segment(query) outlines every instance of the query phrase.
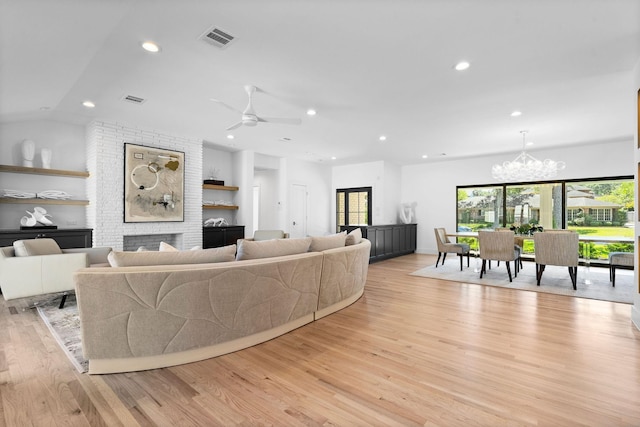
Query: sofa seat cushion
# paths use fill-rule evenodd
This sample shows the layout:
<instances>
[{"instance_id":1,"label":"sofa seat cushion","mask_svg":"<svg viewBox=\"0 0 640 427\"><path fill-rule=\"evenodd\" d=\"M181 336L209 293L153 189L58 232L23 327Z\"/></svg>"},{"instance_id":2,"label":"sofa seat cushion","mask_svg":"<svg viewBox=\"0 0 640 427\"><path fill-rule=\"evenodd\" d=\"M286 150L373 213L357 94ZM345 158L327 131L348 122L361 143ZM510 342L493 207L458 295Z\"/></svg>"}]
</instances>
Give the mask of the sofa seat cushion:
<instances>
[{"instance_id":1,"label":"sofa seat cushion","mask_svg":"<svg viewBox=\"0 0 640 427\"><path fill-rule=\"evenodd\" d=\"M108 255L109 264L113 267L143 266L158 265L192 264L215 263L235 260L236 245L229 245L223 247L199 250L181 251L145 251L141 252L113 251Z\"/></svg>"},{"instance_id":2,"label":"sofa seat cushion","mask_svg":"<svg viewBox=\"0 0 640 427\"><path fill-rule=\"evenodd\" d=\"M18 240L13 243L14 251L16 257L29 256L35 256L48 255L61 254L62 250L54 239L48 238L41 238L39 239L32 239Z\"/></svg>"},{"instance_id":3,"label":"sofa seat cushion","mask_svg":"<svg viewBox=\"0 0 640 427\"><path fill-rule=\"evenodd\" d=\"M311 237L306 238L286 239L280 239L257 241L252 241L243 239L238 241L238 247L236 260L245 260L276 257L280 256L298 254L308 252L311 242Z\"/></svg>"},{"instance_id":4,"label":"sofa seat cushion","mask_svg":"<svg viewBox=\"0 0 640 427\"><path fill-rule=\"evenodd\" d=\"M312 237L312 239L309 251L313 252L318 252L345 246L346 238L346 231L335 234L324 236Z\"/></svg>"}]
</instances>

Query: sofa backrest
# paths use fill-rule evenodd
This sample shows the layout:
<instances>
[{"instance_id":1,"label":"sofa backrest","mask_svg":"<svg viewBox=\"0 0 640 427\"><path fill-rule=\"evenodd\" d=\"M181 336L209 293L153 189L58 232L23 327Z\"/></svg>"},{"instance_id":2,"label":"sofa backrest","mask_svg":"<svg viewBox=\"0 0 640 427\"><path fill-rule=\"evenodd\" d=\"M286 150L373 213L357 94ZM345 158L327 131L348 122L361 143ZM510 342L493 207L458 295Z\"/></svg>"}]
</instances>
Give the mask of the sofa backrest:
<instances>
[{"instance_id":1,"label":"sofa backrest","mask_svg":"<svg viewBox=\"0 0 640 427\"><path fill-rule=\"evenodd\" d=\"M296 254L308 252L311 244L311 237L306 238L288 239L279 239L259 241L254 241L243 239L238 241L236 261L266 258L271 258L280 256Z\"/></svg>"},{"instance_id":2,"label":"sofa backrest","mask_svg":"<svg viewBox=\"0 0 640 427\"><path fill-rule=\"evenodd\" d=\"M119 251L112 251L108 256L109 263L113 267L144 266L163 265L213 263L229 261L234 261L236 250L236 245L229 245L223 247L197 250L179 251L143 251L139 252Z\"/></svg>"}]
</instances>

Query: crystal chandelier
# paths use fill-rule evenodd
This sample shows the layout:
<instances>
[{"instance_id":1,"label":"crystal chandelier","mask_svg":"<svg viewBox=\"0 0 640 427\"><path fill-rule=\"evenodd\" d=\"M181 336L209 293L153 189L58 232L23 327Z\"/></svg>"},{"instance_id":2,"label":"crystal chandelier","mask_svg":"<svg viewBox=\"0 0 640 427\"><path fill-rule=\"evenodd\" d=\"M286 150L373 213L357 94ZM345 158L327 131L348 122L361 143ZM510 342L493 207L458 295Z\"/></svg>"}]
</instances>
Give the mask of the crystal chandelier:
<instances>
[{"instance_id":1,"label":"crystal chandelier","mask_svg":"<svg viewBox=\"0 0 640 427\"><path fill-rule=\"evenodd\" d=\"M514 182L543 180L555 177L559 170L563 170L566 166L565 161L556 161L548 159L541 161L526 153L525 148L525 138L527 131L521 131L523 138L523 148L521 153L512 161L506 161L501 164L496 164L492 166L492 177L504 182Z\"/></svg>"}]
</instances>

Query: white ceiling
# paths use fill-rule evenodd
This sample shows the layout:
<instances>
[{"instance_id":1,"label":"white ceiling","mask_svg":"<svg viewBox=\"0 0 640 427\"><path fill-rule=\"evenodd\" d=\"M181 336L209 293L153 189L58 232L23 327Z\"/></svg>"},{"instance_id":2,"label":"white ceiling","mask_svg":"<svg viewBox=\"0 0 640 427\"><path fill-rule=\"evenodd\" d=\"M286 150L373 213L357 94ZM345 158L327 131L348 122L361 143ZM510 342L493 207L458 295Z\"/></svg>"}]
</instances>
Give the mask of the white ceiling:
<instances>
[{"instance_id":1,"label":"white ceiling","mask_svg":"<svg viewBox=\"0 0 640 427\"><path fill-rule=\"evenodd\" d=\"M334 164L384 160L405 164L435 161L445 152L448 158L520 151L522 142L519 130L528 129L533 151L558 146L632 138L636 115L631 71L640 58L640 0L386 0L176 1L58 0L0 0L0 122L49 118L86 124L94 117L196 138L234 150L249 149L269 155L288 156ZM214 97L241 110L247 105L246 84L256 85L261 91L254 95L254 107L260 116L302 118L302 125L264 124L236 129L232 147L225 129L240 120L237 114L209 100ZM200 35L215 24L237 38L223 50L199 40ZM142 51L140 44L148 39L157 42L163 49L157 55ZM134 105L120 100L125 94L146 98L144 105ZM462 73L452 69L459 60L469 60L471 67ZM97 105L91 111L80 104L87 98ZM319 113L313 118L304 113L314 107ZM516 119L509 115L515 109L524 113Z\"/></svg>"}]
</instances>

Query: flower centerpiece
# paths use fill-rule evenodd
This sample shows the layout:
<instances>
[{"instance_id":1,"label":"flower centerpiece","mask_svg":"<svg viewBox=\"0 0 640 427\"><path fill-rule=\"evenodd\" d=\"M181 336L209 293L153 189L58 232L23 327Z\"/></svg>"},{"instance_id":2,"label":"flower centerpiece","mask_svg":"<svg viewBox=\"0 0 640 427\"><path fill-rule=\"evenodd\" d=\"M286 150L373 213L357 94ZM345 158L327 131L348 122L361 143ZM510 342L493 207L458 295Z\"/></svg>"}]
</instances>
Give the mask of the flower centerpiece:
<instances>
[{"instance_id":1,"label":"flower centerpiece","mask_svg":"<svg viewBox=\"0 0 640 427\"><path fill-rule=\"evenodd\" d=\"M524 224L513 224L510 228L515 234L522 235L531 235L535 232L543 232L543 227L538 225L534 223L526 223Z\"/></svg>"}]
</instances>

